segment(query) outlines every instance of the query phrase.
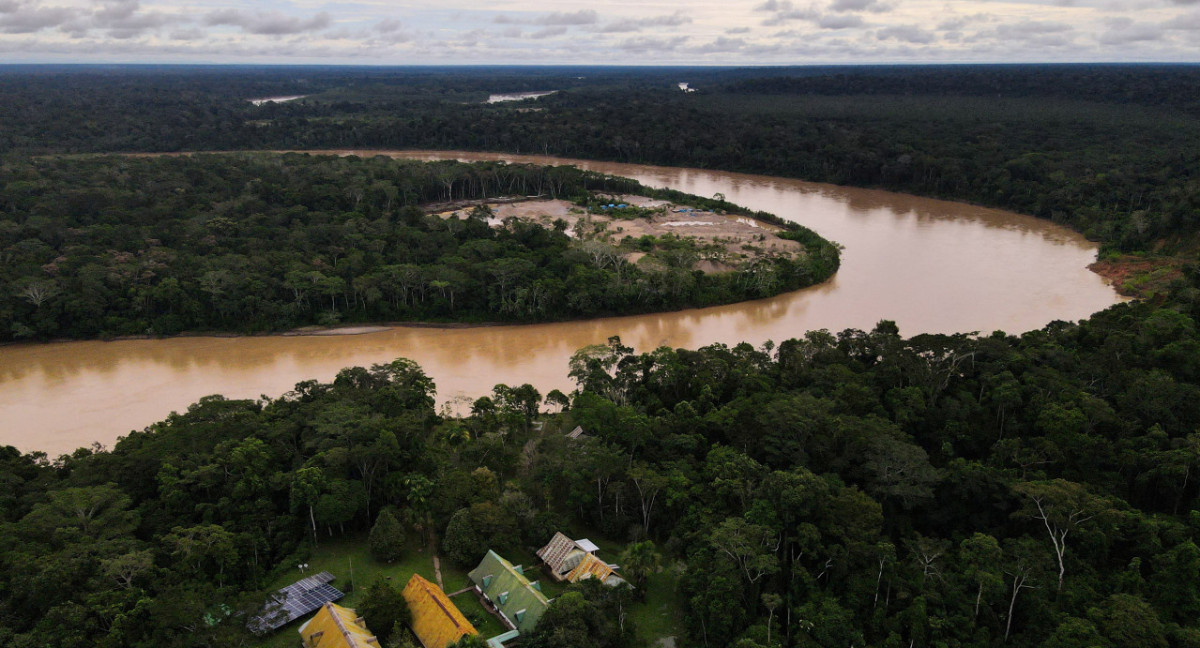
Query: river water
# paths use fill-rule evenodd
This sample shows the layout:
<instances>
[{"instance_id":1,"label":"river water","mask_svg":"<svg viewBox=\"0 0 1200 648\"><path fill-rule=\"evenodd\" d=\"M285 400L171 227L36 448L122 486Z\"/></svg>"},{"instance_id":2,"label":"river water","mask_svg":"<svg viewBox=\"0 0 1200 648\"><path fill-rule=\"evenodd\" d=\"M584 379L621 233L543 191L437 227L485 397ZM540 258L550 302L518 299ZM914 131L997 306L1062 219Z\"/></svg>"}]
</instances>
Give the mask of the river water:
<instances>
[{"instance_id":1,"label":"river water","mask_svg":"<svg viewBox=\"0 0 1200 648\"><path fill-rule=\"evenodd\" d=\"M450 329L398 327L354 335L280 336L72 342L0 348L0 443L56 455L96 442L111 446L119 436L157 421L206 395L219 393L231 398L277 397L305 378L329 381L341 367L384 362L400 356L415 359L435 381L440 402L458 403L489 392L494 383L532 383L544 393L554 388L570 390L566 361L576 349L617 335L641 352L663 345L692 348L715 343L780 341L814 329L870 328L881 319L895 320L906 337L924 332L1024 332L1057 320L1079 320L1122 299L1086 266L1095 259L1097 247L1077 233L1030 216L892 193L725 172L565 160L530 156L398 151L389 155L414 158L503 159L518 162L570 164L704 196L723 193L729 201L802 223L844 246L840 271L826 284L769 299L720 307L659 314L551 324Z\"/></svg>"}]
</instances>

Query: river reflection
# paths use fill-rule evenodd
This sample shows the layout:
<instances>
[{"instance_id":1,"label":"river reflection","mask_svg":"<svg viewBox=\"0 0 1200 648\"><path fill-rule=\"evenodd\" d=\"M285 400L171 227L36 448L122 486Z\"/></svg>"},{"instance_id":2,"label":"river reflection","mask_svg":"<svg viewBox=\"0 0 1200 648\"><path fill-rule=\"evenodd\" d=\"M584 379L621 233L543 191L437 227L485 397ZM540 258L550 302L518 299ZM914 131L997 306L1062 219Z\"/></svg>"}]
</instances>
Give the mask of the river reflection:
<instances>
[{"instance_id":1,"label":"river reflection","mask_svg":"<svg viewBox=\"0 0 1200 648\"><path fill-rule=\"evenodd\" d=\"M713 343L781 341L813 329L869 328L882 318L896 320L903 334L1003 330L1019 332L1041 327L1053 319L1077 320L1121 299L1085 266L1095 258L1096 246L1075 233L1042 220L1001 211L890 193L723 172L563 160L530 156L402 151L391 155L428 159L497 159L541 163L566 163L705 196L720 192L733 202L798 221L845 246L841 271L827 284L769 299L709 309L554 324L453 329L398 327L356 336L281 336L80 342L0 348L0 443L57 454L97 441L111 445L119 435L141 428L209 394L220 393L232 398L276 397L304 379L330 380L341 367L379 363L401 356L415 359L436 381L441 402L484 394L496 383L532 383L542 391L570 388L566 361L576 349L617 335L640 351L662 346L694 348Z\"/></svg>"}]
</instances>

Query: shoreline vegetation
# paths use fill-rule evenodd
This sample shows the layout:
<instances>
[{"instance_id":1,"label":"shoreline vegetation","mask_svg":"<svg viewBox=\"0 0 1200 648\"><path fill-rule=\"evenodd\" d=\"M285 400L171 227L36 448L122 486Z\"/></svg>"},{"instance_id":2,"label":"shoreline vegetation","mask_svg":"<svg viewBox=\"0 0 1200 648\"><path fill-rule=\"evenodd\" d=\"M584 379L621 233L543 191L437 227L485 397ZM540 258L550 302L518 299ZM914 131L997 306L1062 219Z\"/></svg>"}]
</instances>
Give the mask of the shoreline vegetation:
<instances>
[{"instance_id":1,"label":"shoreline vegetation","mask_svg":"<svg viewBox=\"0 0 1200 648\"><path fill-rule=\"evenodd\" d=\"M166 157L46 157L0 168L0 202L10 214L0 232L7 265L0 269L0 312L10 324L0 341L156 337L190 332L283 333L300 327L391 322L442 324L533 323L673 311L769 297L826 281L839 267L838 247L799 224L712 198L643 187L635 181L564 167L495 163L426 162L287 153L202 154ZM528 213L500 218L494 211L520 204Z\"/></svg>"}]
</instances>

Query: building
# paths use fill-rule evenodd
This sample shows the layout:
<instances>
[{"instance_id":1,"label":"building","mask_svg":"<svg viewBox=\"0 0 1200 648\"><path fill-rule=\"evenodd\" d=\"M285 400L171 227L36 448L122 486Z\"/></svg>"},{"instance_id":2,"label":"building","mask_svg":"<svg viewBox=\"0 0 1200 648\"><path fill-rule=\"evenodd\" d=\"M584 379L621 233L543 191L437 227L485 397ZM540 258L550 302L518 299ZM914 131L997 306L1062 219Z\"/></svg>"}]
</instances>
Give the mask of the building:
<instances>
[{"instance_id":1,"label":"building","mask_svg":"<svg viewBox=\"0 0 1200 648\"><path fill-rule=\"evenodd\" d=\"M615 573L615 566L607 563L589 552L568 574L566 580L573 583L589 578L594 578L610 586L615 586L627 582Z\"/></svg>"},{"instance_id":2,"label":"building","mask_svg":"<svg viewBox=\"0 0 1200 648\"><path fill-rule=\"evenodd\" d=\"M343 607L331 602L326 602L311 619L298 629L304 648L378 648L380 642L367 628L361 617L352 609Z\"/></svg>"},{"instance_id":3,"label":"building","mask_svg":"<svg viewBox=\"0 0 1200 648\"><path fill-rule=\"evenodd\" d=\"M556 532L548 544L539 550L537 554L544 562L550 570L552 577L559 581L567 580L569 573L581 563L585 556L593 554L600 549L588 539L573 540L561 532Z\"/></svg>"},{"instance_id":4,"label":"building","mask_svg":"<svg viewBox=\"0 0 1200 648\"><path fill-rule=\"evenodd\" d=\"M524 633L531 632L541 617L549 606L550 602L542 592L537 582L530 582L524 574L522 567L513 565L490 549L476 568L468 573L476 588L501 615L510 627Z\"/></svg>"},{"instance_id":5,"label":"building","mask_svg":"<svg viewBox=\"0 0 1200 648\"><path fill-rule=\"evenodd\" d=\"M415 573L403 591L403 596L408 604L412 616L411 627L415 635L425 648L443 648L456 642L465 635L476 635L478 632L446 595L440 587Z\"/></svg>"}]
</instances>

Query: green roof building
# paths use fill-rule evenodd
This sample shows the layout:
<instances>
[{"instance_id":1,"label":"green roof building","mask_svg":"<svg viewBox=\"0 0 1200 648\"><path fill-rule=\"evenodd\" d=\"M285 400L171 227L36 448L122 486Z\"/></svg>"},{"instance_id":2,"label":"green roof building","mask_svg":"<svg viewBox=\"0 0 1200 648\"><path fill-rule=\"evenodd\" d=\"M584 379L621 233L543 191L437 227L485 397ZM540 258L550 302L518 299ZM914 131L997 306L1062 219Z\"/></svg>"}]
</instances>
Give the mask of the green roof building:
<instances>
[{"instance_id":1,"label":"green roof building","mask_svg":"<svg viewBox=\"0 0 1200 648\"><path fill-rule=\"evenodd\" d=\"M531 632L548 607L550 602L541 591L538 583L529 581L524 575L520 566L515 566L490 549L478 566L469 573L470 578L484 595L497 609L512 627L523 633Z\"/></svg>"}]
</instances>

